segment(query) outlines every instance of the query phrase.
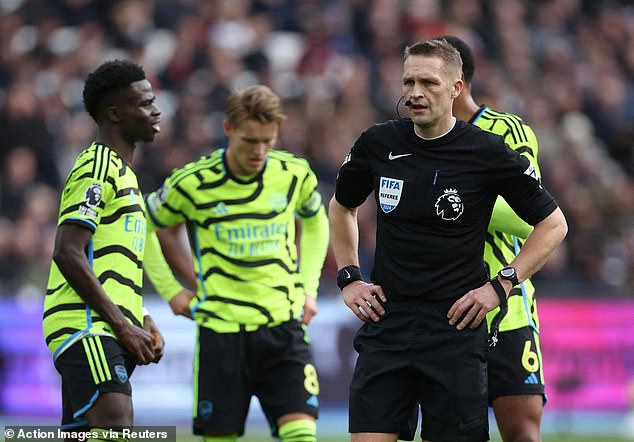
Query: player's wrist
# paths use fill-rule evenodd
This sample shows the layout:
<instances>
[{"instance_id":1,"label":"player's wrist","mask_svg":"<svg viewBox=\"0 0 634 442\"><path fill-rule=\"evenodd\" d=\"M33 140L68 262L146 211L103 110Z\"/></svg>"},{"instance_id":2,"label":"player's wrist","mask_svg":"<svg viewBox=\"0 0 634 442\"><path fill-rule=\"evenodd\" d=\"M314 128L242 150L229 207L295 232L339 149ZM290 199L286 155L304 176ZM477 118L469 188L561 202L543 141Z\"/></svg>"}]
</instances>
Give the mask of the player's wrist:
<instances>
[{"instance_id":1,"label":"player's wrist","mask_svg":"<svg viewBox=\"0 0 634 442\"><path fill-rule=\"evenodd\" d=\"M338 270L337 276L337 284L340 290L342 290L348 285L356 281L363 281L363 279L359 266L353 265L349 265Z\"/></svg>"}]
</instances>

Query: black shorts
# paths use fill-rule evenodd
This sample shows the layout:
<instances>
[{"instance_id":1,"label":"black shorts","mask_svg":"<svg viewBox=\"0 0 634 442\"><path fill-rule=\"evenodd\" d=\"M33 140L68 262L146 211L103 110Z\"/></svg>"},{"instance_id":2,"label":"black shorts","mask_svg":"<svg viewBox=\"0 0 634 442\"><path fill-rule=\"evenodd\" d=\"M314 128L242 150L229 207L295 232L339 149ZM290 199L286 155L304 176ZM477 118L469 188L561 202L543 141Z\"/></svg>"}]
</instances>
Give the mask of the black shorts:
<instances>
[{"instance_id":1,"label":"black shorts","mask_svg":"<svg viewBox=\"0 0 634 442\"><path fill-rule=\"evenodd\" d=\"M349 428L350 433L367 432L400 433L400 439L413 440L416 431L418 404L422 412L421 438L434 441L479 442L488 440L487 382L486 363L487 339L486 326L459 331L448 323L447 313L452 303L425 304L415 303L387 303L387 313L380 322L364 324L354 337L354 346L359 355L350 387Z\"/></svg>"},{"instance_id":2,"label":"black shorts","mask_svg":"<svg viewBox=\"0 0 634 442\"><path fill-rule=\"evenodd\" d=\"M499 340L496 346L489 351L488 358L489 393L489 405L495 399L501 396L528 395L543 395L545 400L544 380L539 335L529 326L518 329L498 333Z\"/></svg>"},{"instance_id":3,"label":"black shorts","mask_svg":"<svg viewBox=\"0 0 634 442\"><path fill-rule=\"evenodd\" d=\"M276 422L278 418L290 413L305 413L317 418L319 385L316 371L303 325L297 321L291 321L271 328L264 327L252 332L228 333L217 333L205 327L198 327L198 341L195 353L194 374L194 434L203 435L210 431L243 434L251 397L256 395L274 433L277 431Z\"/></svg>"},{"instance_id":4,"label":"black shorts","mask_svg":"<svg viewBox=\"0 0 634 442\"><path fill-rule=\"evenodd\" d=\"M136 366L136 360L133 355L121 346L116 339L108 336L88 336L77 341L59 355L55 361L55 367L62 377L62 429L80 427L86 425L85 413L93 406L101 393L114 392L131 395L131 385L129 379Z\"/></svg>"}]
</instances>

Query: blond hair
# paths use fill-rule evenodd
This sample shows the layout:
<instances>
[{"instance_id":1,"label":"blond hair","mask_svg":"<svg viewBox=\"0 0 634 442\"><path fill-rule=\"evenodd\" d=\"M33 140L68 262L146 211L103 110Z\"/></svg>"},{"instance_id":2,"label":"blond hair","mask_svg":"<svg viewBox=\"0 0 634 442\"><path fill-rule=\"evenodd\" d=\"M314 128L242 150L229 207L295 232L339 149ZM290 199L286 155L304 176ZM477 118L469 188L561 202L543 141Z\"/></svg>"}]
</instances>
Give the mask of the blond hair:
<instances>
[{"instance_id":1,"label":"blond hair","mask_svg":"<svg viewBox=\"0 0 634 442\"><path fill-rule=\"evenodd\" d=\"M444 39L441 38L422 41L406 47L404 51L404 61L411 56L435 56L440 58L443 62L448 71L452 72L456 78L460 78L462 71L462 62L460 54L453 46Z\"/></svg>"},{"instance_id":2,"label":"blond hair","mask_svg":"<svg viewBox=\"0 0 634 442\"><path fill-rule=\"evenodd\" d=\"M244 89L234 91L228 96L226 113L229 124L233 127L239 127L242 122L249 119L258 121L261 123L269 123L274 122L280 124L287 118L283 111L281 100L279 96L272 91L269 87L262 85L255 85Z\"/></svg>"}]
</instances>

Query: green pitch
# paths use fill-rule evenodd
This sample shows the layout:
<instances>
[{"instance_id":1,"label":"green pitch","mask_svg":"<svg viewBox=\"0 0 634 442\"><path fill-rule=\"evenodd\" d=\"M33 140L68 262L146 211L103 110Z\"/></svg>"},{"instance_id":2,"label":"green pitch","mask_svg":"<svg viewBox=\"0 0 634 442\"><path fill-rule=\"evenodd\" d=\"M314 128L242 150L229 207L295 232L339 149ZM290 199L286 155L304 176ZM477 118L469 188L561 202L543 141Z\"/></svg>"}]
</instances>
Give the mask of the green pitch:
<instances>
[{"instance_id":1,"label":"green pitch","mask_svg":"<svg viewBox=\"0 0 634 442\"><path fill-rule=\"evenodd\" d=\"M544 435L543 438L544 442L623 442L626 440L622 438L595 436L589 436L585 437L579 436L554 436ZM238 439L238 442L274 442L274 440L264 435L257 435L255 434L251 436L247 435ZM326 437L319 437L318 442L345 442L350 440L349 434L344 434L338 435L330 435ZM202 438L183 434L179 434L177 438L178 442L201 442ZM501 438L494 437L490 440L493 442L501 442ZM418 437L416 440L421 441Z\"/></svg>"},{"instance_id":2,"label":"green pitch","mask_svg":"<svg viewBox=\"0 0 634 442\"><path fill-rule=\"evenodd\" d=\"M573 436L543 435L542 439L545 442L624 442L626 439L621 438L597 436ZM493 442L501 442L500 438L495 437L490 440Z\"/></svg>"}]
</instances>

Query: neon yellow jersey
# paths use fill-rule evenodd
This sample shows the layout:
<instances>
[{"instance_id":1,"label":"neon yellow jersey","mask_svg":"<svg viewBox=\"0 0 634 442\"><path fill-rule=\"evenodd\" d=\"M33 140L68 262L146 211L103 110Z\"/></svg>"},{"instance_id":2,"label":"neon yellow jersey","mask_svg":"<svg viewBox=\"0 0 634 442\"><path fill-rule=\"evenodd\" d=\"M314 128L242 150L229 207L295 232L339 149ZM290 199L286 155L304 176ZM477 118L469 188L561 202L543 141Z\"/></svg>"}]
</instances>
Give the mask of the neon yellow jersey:
<instances>
[{"instance_id":1,"label":"neon yellow jersey","mask_svg":"<svg viewBox=\"0 0 634 442\"><path fill-rule=\"evenodd\" d=\"M107 294L132 324L142 325L142 266L146 228L144 201L138 187L137 177L129 165L114 151L104 144L94 143L79 155L62 191L58 224L75 224L91 230L93 235L86 253L94 272ZM48 348L56 357L78 339L88 335L109 335L115 337L112 329L98 313L90 308L64 278L56 264L52 261L44 304L43 329Z\"/></svg>"},{"instance_id":2,"label":"neon yellow jersey","mask_svg":"<svg viewBox=\"0 0 634 442\"><path fill-rule=\"evenodd\" d=\"M170 226L183 222L187 224L198 283L197 295L190 306L198 323L221 333L256 330L259 326L271 326L300 317L304 302L305 286L300 273L296 240L296 216L308 218L324 214L322 200L317 188L317 178L306 161L282 150L270 150L264 169L254 177L244 180L231 174L224 159L224 150L216 150L212 154L173 172L160 189L147 196L146 203L151 220L159 227ZM321 264L308 278L315 288L319 278Z\"/></svg>"},{"instance_id":3,"label":"neon yellow jersey","mask_svg":"<svg viewBox=\"0 0 634 442\"><path fill-rule=\"evenodd\" d=\"M484 130L494 133L503 137L506 144L527 158L535 168L538 175L540 174L537 158L538 154L538 143L533 130L516 115L495 111L487 107L483 106L470 122ZM535 296L535 288L530 280L525 280L519 288L522 296L510 296L508 302L508 312L500 324L500 332L521 328L530 325L538 330L539 326ZM487 233L484 254L484 259L491 277L495 276L501 269L512 261L519 251L523 244L523 240L510 234L490 229ZM487 315L488 326L500 308L496 308Z\"/></svg>"}]
</instances>

